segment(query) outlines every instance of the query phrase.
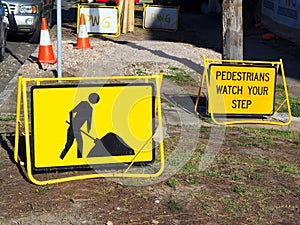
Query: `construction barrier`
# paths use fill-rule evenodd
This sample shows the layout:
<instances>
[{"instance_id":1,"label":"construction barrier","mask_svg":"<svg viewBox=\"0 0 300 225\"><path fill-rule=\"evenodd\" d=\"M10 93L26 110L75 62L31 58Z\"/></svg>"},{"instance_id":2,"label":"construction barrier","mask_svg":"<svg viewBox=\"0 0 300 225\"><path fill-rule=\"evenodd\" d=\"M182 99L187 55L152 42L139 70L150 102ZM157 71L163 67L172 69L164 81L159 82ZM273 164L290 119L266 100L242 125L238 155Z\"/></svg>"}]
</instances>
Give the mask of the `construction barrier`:
<instances>
[{"instance_id":1,"label":"construction barrier","mask_svg":"<svg viewBox=\"0 0 300 225\"><path fill-rule=\"evenodd\" d=\"M104 6L97 4L78 4L77 21L77 33L79 30L80 22L80 18L81 14L84 14L85 18L87 32L89 36L97 35L108 36L116 36L116 37L120 35L120 6Z\"/></svg>"},{"instance_id":2,"label":"construction barrier","mask_svg":"<svg viewBox=\"0 0 300 225\"><path fill-rule=\"evenodd\" d=\"M166 30L169 31L177 31L178 27L179 13L179 7L166 6L158 5L154 5L144 4L143 14L143 28L146 29Z\"/></svg>"},{"instance_id":3,"label":"construction barrier","mask_svg":"<svg viewBox=\"0 0 300 225\"><path fill-rule=\"evenodd\" d=\"M25 143L25 158L26 168L29 180L38 185L43 185L90 178L109 177L139 177L143 178L158 177L164 170L164 154L160 90L163 74L161 73L156 75L146 76L123 76L76 78L24 78L19 75L18 84L14 160L18 163L22 163L20 159L20 137L21 127L24 127ZM82 169L101 169L96 173L92 173L43 180L39 180L34 177L34 173L70 170L82 171ZM21 104L23 108L24 118L21 122ZM156 152L155 142L160 151ZM26 95L30 86L30 96ZM109 82L103 84L104 80ZM29 106L28 96L31 104Z\"/></svg>"},{"instance_id":4,"label":"construction barrier","mask_svg":"<svg viewBox=\"0 0 300 225\"><path fill-rule=\"evenodd\" d=\"M207 95L208 101L207 112L215 123L222 125L229 124L252 123L280 125L287 125L291 123L292 118L284 70L282 60L277 62L257 61L231 60L208 59L204 57L204 70L198 94L195 105L195 112L199 115L198 109L199 101L204 89L204 82L207 86ZM281 74L284 91L284 99L277 100L276 95L276 86L278 74ZM289 118L285 121L279 121L273 116L285 107Z\"/></svg>"}]
</instances>

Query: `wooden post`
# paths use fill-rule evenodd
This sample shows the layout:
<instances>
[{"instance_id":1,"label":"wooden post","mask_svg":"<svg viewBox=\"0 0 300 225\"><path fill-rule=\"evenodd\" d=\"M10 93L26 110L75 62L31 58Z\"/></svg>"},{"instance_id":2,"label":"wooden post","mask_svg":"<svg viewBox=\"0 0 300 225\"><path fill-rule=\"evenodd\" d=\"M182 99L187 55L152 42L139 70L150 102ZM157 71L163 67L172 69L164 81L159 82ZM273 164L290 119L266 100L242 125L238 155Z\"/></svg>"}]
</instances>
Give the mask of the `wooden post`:
<instances>
[{"instance_id":1,"label":"wooden post","mask_svg":"<svg viewBox=\"0 0 300 225\"><path fill-rule=\"evenodd\" d=\"M127 33L128 29L128 10L129 0L124 0L123 15L123 20L122 29L122 33Z\"/></svg>"},{"instance_id":2,"label":"wooden post","mask_svg":"<svg viewBox=\"0 0 300 225\"><path fill-rule=\"evenodd\" d=\"M134 13L135 9L135 4L134 0L129 0L128 9L128 32L133 32L134 30L134 21L135 17Z\"/></svg>"},{"instance_id":3,"label":"wooden post","mask_svg":"<svg viewBox=\"0 0 300 225\"><path fill-rule=\"evenodd\" d=\"M243 29L242 6L242 0L223 0L222 10L223 9L222 15L223 31L223 51L222 58L224 59L239 60L243 60Z\"/></svg>"},{"instance_id":4,"label":"wooden post","mask_svg":"<svg viewBox=\"0 0 300 225\"><path fill-rule=\"evenodd\" d=\"M122 32L123 23L124 9L124 0L119 0L120 14L121 14L120 17L120 26Z\"/></svg>"}]
</instances>

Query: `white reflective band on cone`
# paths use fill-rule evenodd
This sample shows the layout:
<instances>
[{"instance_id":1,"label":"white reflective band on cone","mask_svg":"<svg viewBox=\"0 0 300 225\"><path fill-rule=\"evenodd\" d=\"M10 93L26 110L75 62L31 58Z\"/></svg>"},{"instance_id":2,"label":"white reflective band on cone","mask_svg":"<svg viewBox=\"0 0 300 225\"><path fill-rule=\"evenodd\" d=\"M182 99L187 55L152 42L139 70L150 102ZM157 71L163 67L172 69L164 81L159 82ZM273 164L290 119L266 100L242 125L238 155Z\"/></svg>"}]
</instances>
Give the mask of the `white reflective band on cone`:
<instances>
[{"instance_id":1,"label":"white reflective band on cone","mask_svg":"<svg viewBox=\"0 0 300 225\"><path fill-rule=\"evenodd\" d=\"M88 36L87 32L86 27L85 25L80 25L79 29L78 38L87 38Z\"/></svg>"},{"instance_id":2,"label":"white reflective band on cone","mask_svg":"<svg viewBox=\"0 0 300 225\"><path fill-rule=\"evenodd\" d=\"M40 45L44 46L51 45L50 40L50 38L48 30L41 30L40 39Z\"/></svg>"}]
</instances>

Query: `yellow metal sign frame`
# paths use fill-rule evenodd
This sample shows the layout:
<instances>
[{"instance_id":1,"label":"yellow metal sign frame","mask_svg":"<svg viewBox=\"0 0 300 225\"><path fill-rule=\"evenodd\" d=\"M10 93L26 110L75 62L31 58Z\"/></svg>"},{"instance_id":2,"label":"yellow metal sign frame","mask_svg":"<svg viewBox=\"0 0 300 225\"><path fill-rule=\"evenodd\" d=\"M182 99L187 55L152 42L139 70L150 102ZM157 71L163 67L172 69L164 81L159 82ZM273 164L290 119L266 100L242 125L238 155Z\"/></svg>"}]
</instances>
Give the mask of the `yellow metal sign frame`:
<instances>
[{"instance_id":1,"label":"yellow metal sign frame","mask_svg":"<svg viewBox=\"0 0 300 225\"><path fill-rule=\"evenodd\" d=\"M31 87L31 137L32 167L34 171L41 171L56 170L93 168L98 169L109 166L116 169L126 163L131 163L134 156L135 158L135 164L149 164L155 161L155 143L152 139L155 131L154 127L155 115L154 111L155 99L155 89L152 83L121 82L123 83L95 84L86 84L36 85Z\"/></svg>"},{"instance_id":2,"label":"yellow metal sign frame","mask_svg":"<svg viewBox=\"0 0 300 225\"><path fill-rule=\"evenodd\" d=\"M21 76L18 77L18 88L16 110L15 144L14 151L14 159L16 163L24 164L19 158L20 135L24 132L25 140L25 161L28 179L33 183L37 185L45 185L70 181L94 178L114 177L115 178L151 178L160 176L164 169L164 151L163 134L162 113L160 91L163 77L163 73L157 74L146 76L122 76L100 77L88 77L82 78L78 77L56 78L24 78ZM28 86L37 86L45 84L49 85L50 84L60 85L64 82L69 84L72 83L84 82L113 81L115 80L120 81L120 80L129 81L141 80L147 83L152 82L155 86L155 109L154 109L157 120L157 125L155 133L151 136L152 141L154 136L159 139L158 148L159 150L157 159L159 166L152 172L146 173L142 170L134 170L133 164L134 165L140 152L137 152L130 162L127 163L125 168L112 172L108 170L93 173L56 178L54 179L40 180L34 177L34 172L32 166L32 160L33 160L31 152L32 146L31 134L29 122L30 119L28 97ZM22 107L23 105L23 120L21 120L21 115Z\"/></svg>"},{"instance_id":3,"label":"yellow metal sign frame","mask_svg":"<svg viewBox=\"0 0 300 225\"><path fill-rule=\"evenodd\" d=\"M284 125L289 125L292 120L290 105L288 94L284 69L282 60L278 61L271 62L267 61L233 60L210 59L210 58L203 57L204 66L204 70L202 75L201 82L196 100L194 109L196 114L201 115L198 111L198 107L201 95L205 94L208 99L207 114L211 116L213 122L219 125L247 124L257 124ZM270 69L274 68L276 71L276 76L278 76L278 72L281 71L282 82L284 89L284 94L285 99L279 104L276 109L270 109L271 106L269 105L265 108L270 110L269 113L254 113L250 111L248 114L246 109L244 113L232 113L220 112L220 110L215 110L219 107L210 107L216 104L218 104L214 98L216 95L213 89L217 85L213 86L210 80L210 74L211 66L238 67L244 67L244 66L249 68L254 67L258 68L260 67ZM286 121L279 121L274 118L274 114L284 107L285 105L286 107L289 119ZM274 87L274 93L270 96L275 100L276 90L275 86L277 77L272 80ZM262 118L257 118L257 115L261 115L265 117ZM205 85L206 84L207 93L204 93ZM248 105L247 100L245 100L245 107ZM225 105L227 103L225 101L221 104ZM235 91L240 91L237 87ZM267 87L265 91L270 91ZM271 80L268 76L268 81ZM230 116L230 119L225 117ZM226 109L226 106L222 107ZM244 81L244 86L246 83Z\"/></svg>"},{"instance_id":4,"label":"yellow metal sign frame","mask_svg":"<svg viewBox=\"0 0 300 225\"><path fill-rule=\"evenodd\" d=\"M148 30L159 30L172 32L176 32L178 29L179 13L180 7L178 6L167 6L159 5L147 4L143 4L143 19L142 26L143 24L143 29ZM176 29L171 29L155 28L146 28L145 25L146 13L146 9L147 7L151 7L168 8L172 8L177 10L176 27Z\"/></svg>"},{"instance_id":5,"label":"yellow metal sign frame","mask_svg":"<svg viewBox=\"0 0 300 225\"><path fill-rule=\"evenodd\" d=\"M118 14L117 23L117 31L115 34L105 33L89 33L88 31L88 36L108 36L117 37L120 35L121 31L121 17L120 6L106 6L100 5L96 3L84 3L82 4L78 4L77 7L77 33L79 32L80 20L80 14L81 8L108 8L117 9Z\"/></svg>"}]
</instances>

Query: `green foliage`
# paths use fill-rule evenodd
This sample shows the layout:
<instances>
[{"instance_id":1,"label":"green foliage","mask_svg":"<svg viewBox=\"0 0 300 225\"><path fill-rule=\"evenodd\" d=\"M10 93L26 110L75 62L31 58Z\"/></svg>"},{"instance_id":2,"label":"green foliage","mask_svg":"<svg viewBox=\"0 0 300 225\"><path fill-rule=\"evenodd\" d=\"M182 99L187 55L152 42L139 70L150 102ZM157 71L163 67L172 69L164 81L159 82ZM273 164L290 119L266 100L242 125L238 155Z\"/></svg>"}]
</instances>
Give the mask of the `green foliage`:
<instances>
[{"instance_id":1,"label":"green foliage","mask_svg":"<svg viewBox=\"0 0 300 225\"><path fill-rule=\"evenodd\" d=\"M146 72L143 70L139 68L137 68L135 72L137 74L135 75L141 76L146 75Z\"/></svg>"},{"instance_id":2,"label":"green foliage","mask_svg":"<svg viewBox=\"0 0 300 225\"><path fill-rule=\"evenodd\" d=\"M176 178L170 178L168 182L167 181L167 185L173 188L174 190L176 188L177 180Z\"/></svg>"},{"instance_id":3,"label":"green foliage","mask_svg":"<svg viewBox=\"0 0 300 225\"><path fill-rule=\"evenodd\" d=\"M184 85L189 84L194 86L197 85L196 81L192 79L191 74L183 69L175 67L171 67L167 69L169 70L169 72L164 74L164 77L171 80L175 81L178 85Z\"/></svg>"},{"instance_id":4,"label":"green foliage","mask_svg":"<svg viewBox=\"0 0 300 225\"><path fill-rule=\"evenodd\" d=\"M41 186L38 186L35 191L37 194L41 195L45 194L47 190L49 190L53 188L53 185L45 185Z\"/></svg>"},{"instance_id":5,"label":"green foliage","mask_svg":"<svg viewBox=\"0 0 300 225\"><path fill-rule=\"evenodd\" d=\"M292 116L296 117L300 117L300 103L298 99L296 98L289 98L290 102L290 105Z\"/></svg>"},{"instance_id":6,"label":"green foliage","mask_svg":"<svg viewBox=\"0 0 300 225\"><path fill-rule=\"evenodd\" d=\"M240 180L241 179L239 175L237 174L231 174L233 175L229 175L229 178L232 180Z\"/></svg>"},{"instance_id":7,"label":"green foliage","mask_svg":"<svg viewBox=\"0 0 300 225\"><path fill-rule=\"evenodd\" d=\"M200 183L200 179L196 178L189 178L185 179L186 182L190 184L196 184Z\"/></svg>"},{"instance_id":8,"label":"green foliage","mask_svg":"<svg viewBox=\"0 0 300 225\"><path fill-rule=\"evenodd\" d=\"M6 116L0 116L0 121L11 121L16 120L16 116L14 115L8 115Z\"/></svg>"},{"instance_id":9,"label":"green foliage","mask_svg":"<svg viewBox=\"0 0 300 225\"><path fill-rule=\"evenodd\" d=\"M245 189L244 188L240 186L236 186L235 188L234 186L233 192L238 193L244 193L245 191Z\"/></svg>"},{"instance_id":10,"label":"green foliage","mask_svg":"<svg viewBox=\"0 0 300 225\"><path fill-rule=\"evenodd\" d=\"M209 170L206 172L209 176L213 177L218 178L222 177L222 173L218 168L214 168L214 169Z\"/></svg>"},{"instance_id":11,"label":"green foliage","mask_svg":"<svg viewBox=\"0 0 300 225\"><path fill-rule=\"evenodd\" d=\"M170 200L167 205L168 209L172 210L170 211L180 210L181 208L178 203L173 200Z\"/></svg>"},{"instance_id":12,"label":"green foliage","mask_svg":"<svg viewBox=\"0 0 300 225\"><path fill-rule=\"evenodd\" d=\"M280 172L296 175L300 175L300 171L294 166L290 164L285 162L282 162L275 165L275 170L276 172Z\"/></svg>"},{"instance_id":13,"label":"green foliage","mask_svg":"<svg viewBox=\"0 0 300 225\"><path fill-rule=\"evenodd\" d=\"M276 94L275 103L275 107L278 107L281 103L285 101L286 99L284 88L285 87L281 84L277 84L276 87ZM290 107L292 116L296 117L300 117L300 102L298 98L289 97ZM287 108L285 105L283 108L278 111L280 112L287 112Z\"/></svg>"}]
</instances>

